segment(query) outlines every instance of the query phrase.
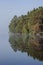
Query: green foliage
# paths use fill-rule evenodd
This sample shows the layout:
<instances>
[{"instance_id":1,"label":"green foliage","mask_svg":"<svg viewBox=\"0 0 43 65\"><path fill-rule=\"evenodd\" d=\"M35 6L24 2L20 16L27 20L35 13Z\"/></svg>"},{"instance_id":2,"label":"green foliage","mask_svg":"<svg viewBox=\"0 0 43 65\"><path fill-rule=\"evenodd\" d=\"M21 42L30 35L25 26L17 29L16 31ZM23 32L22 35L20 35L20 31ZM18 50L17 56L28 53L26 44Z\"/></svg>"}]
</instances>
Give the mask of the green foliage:
<instances>
[{"instance_id":1,"label":"green foliage","mask_svg":"<svg viewBox=\"0 0 43 65\"><path fill-rule=\"evenodd\" d=\"M28 11L27 15L22 15L18 17L15 15L11 21L10 26L9 24L9 29L11 32L20 33L26 33L33 32L32 26L36 25L38 23L40 23L38 22L42 19L41 18L43 19L43 7L41 7L37 8L35 10L35 8L31 11L30 12ZM33 26L33 28L34 28L34 27Z\"/></svg>"}]
</instances>

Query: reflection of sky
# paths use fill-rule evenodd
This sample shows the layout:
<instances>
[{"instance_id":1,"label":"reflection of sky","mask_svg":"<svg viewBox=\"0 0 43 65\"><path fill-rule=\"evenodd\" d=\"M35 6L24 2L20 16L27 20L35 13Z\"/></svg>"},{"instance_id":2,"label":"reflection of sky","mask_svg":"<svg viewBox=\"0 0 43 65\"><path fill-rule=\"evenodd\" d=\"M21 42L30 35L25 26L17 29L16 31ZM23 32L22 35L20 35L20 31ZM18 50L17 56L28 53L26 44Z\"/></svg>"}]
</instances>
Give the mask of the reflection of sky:
<instances>
[{"instance_id":1,"label":"reflection of sky","mask_svg":"<svg viewBox=\"0 0 43 65\"><path fill-rule=\"evenodd\" d=\"M14 52L12 48L10 47L10 43L8 41L9 37L8 39L8 35L4 34L0 35L0 65L33 65L31 64L36 65L43 65L43 61L38 62L40 61L36 59L34 60L32 56L30 54L28 57L27 53L23 52L23 53L20 51Z\"/></svg>"},{"instance_id":2,"label":"reflection of sky","mask_svg":"<svg viewBox=\"0 0 43 65\"><path fill-rule=\"evenodd\" d=\"M27 13L27 11L40 6L43 6L43 0L0 0L0 33L7 32L7 29L6 31L8 24L8 23L12 17L16 14L17 15L19 15Z\"/></svg>"}]
</instances>

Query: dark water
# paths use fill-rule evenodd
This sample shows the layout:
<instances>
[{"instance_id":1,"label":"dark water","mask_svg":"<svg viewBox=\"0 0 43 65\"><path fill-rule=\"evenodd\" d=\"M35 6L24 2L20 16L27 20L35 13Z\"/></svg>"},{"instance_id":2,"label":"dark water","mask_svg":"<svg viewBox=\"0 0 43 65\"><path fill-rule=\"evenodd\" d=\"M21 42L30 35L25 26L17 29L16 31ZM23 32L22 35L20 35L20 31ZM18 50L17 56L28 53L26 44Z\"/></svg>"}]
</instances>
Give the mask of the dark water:
<instances>
[{"instance_id":1,"label":"dark water","mask_svg":"<svg viewBox=\"0 0 43 65\"><path fill-rule=\"evenodd\" d=\"M8 34L10 33L4 33L6 34L3 33L1 34L0 35L0 65L33 65L31 64L36 65L43 65L43 45L40 40L42 40L36 37L32 38L31 36L30 38L28 34L10 34L12 33ZM40 45L41 42L42 45Z\"/></svg>"}]
</instances>

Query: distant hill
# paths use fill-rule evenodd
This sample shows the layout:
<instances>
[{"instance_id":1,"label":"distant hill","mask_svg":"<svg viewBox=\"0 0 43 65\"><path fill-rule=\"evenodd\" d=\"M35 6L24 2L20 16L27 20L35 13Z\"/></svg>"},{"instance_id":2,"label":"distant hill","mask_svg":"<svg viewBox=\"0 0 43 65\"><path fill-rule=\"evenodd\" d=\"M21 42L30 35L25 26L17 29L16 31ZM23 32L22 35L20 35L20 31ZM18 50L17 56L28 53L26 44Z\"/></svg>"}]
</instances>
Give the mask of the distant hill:
<instances>
[{"instance_id":1,"label":"distant hill","mask_svg":"<svg viewBox=\"0 0 43 65\"><path fill-rule=\"evenodd\" d=\"M27 13L26 15L22 15L18 17L15 15L11 21L10 25L9 23L9 28L10 32L17 33L28 33L35 34L40 32L40 29L39 24L43 23L42 20L43 22L43 7L41 7L37 8L35 10L35 7L32 11L28 12Z\"/></svg>"}]
</instances>

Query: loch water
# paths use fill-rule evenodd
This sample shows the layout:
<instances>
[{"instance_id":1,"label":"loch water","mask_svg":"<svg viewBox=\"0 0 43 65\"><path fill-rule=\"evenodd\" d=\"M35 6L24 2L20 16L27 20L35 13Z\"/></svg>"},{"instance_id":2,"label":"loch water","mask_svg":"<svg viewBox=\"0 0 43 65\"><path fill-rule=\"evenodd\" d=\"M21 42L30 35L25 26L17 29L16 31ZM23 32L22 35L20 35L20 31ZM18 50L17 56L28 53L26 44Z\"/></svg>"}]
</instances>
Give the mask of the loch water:
<instances>
[{"instance_id":1,"label":"loch water","mask_svg":"<svg viewBox=\"0 0 43 65\"><path fill-rule=\"evenodd\" d=\"M27 34L14 33L10 33L9 34L8 29L6 26L6 30L3 30L4 33L1 32L0 35L0 65L33 65L31 64L36 65L43 65L43 43L41 46L41 41L39 40L42 40L37 37L31 37ZM7 32L4 32L5 31Z\"/></svg>"}]
</instances>

